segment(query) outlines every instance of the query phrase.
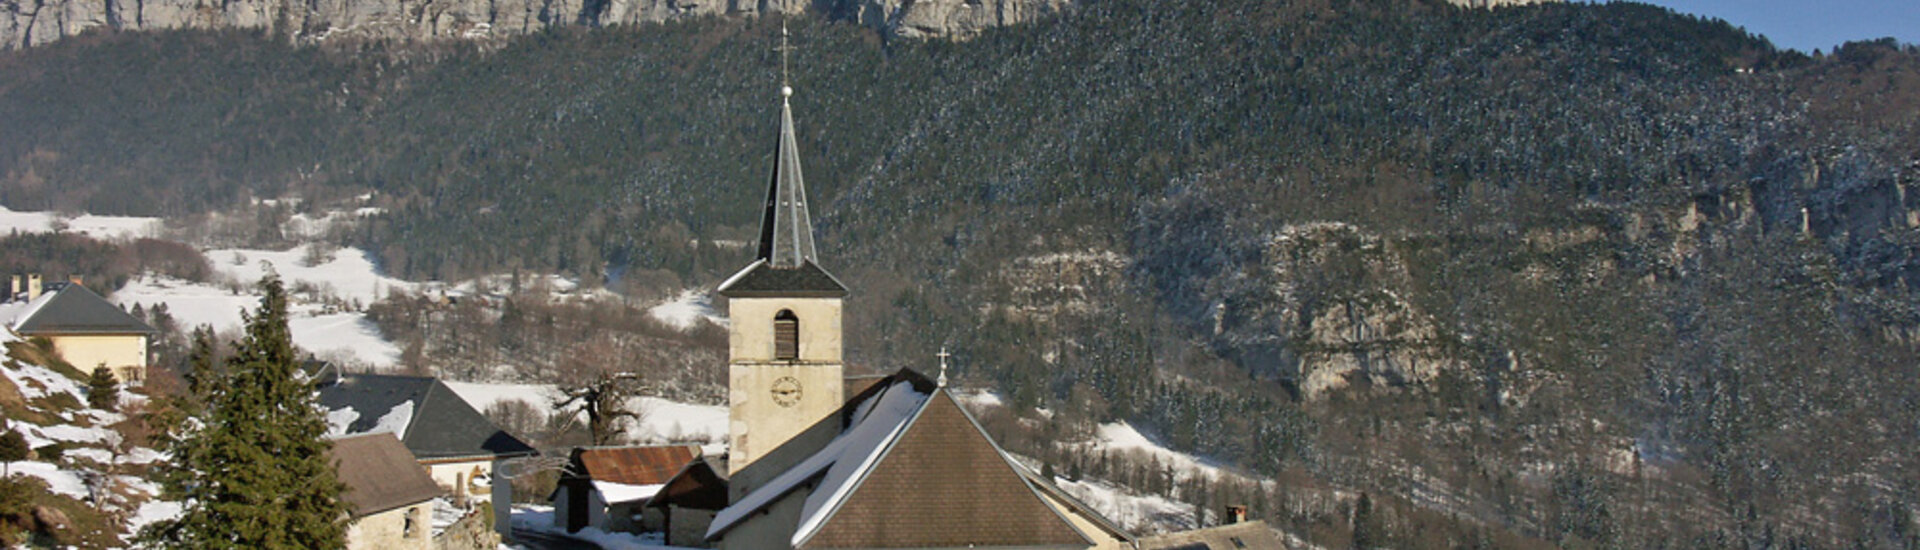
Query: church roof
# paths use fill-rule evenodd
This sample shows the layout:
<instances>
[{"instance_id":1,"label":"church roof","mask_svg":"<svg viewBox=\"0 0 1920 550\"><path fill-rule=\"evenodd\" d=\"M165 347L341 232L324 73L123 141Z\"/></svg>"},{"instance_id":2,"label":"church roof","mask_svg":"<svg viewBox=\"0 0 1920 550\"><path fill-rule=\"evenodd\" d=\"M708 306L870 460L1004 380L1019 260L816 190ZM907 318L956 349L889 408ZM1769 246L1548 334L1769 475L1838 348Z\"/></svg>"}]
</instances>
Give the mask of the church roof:
<instances>
[{"instance_id":1,"label":"church roof","mask_svg":"<svg viewBox=\"0 0 1920 550\"><path fill-rule=\"evenodd\" d=\"M430 500L445 493L417 463L415 458L398 439L388 432L345 437L335 440L328 453L338 478L349 489L340 497L347 503L351 517L358 518Z\"/></svg>"},{"instance_id":2,"label":"church roof","mask_svg":"<svg viewBox=\"0 0 1920 550\"><path fill-rule=\"evenodd\" d=\"M845 286L835 277L810 261L794 268L778 268L761 259L751 264L720 285L716 292L727 297L844 297L848 292Z\"/></svg>"},{"instance_id":3,"label":"church roof","mask_svg":"<svg viewBox=\"0 0 1920 550\"><path fill-rule=\"evenodd\" d=\"M731 297L768 296L793 297L838 297L846 295L846 288L839 280L819 266L789 102L783 97L780 109L781 117L775 161L764 205L756 261L743 269L720 286L719 293ZM783 88L783 96L791 90Z\"/></svg>"},{"instance_id":4,"label":"church roof","mask_svg":"<svg viewBox=\"0 0 1920 550\"><path fill-rule=\"evenodd\" d=\"M775 268L796 268L804 263L817 261L810 219L790 108L783 89L780 124L775 165L771 177L762 220L758 257Z\"/></svg>"},{"instance_id":5,"label":"church roof","mask_svg":"<svg viewBox=\"0 0 1920 550\"><path fill-rule=\"evenodd\" d=\"M501 458L536 454L531 446L502 430L438 380L430 377L362 374L341 375L336 382L319 388L319 402L327 411L331 430L336 433L353 434L384 432L394 433L419 460L494 457Z\"/></svg>"},{"instance_id":6,"label":"church roof","mask_svg":"<svg viewBox=\"0 0 1920 550\"><path fill-rule=\"evenodd\" d=\"M15 332L25 335L84 334L156 334L156 330L80 284L68 284L55 292L44 294L29 304L14 321L12 327Z\"/></svg>"},{"instance_id":7,"label":"church roof","mask_svg":"<svg viewBox=\"0 0 1920 550\"><path fill-rule=\"evenodd\" d=\"M766 516L757 514L797 491L805 491L801 512L789 543L796 548L1062 546L1083 548L1092 542L1051 506L974 421L942 388L926 391L904 376L874 389L855 407L841 436L717 514L708 532L708 539L719 539L739 524Z\"/></svg>"}]
</instances>

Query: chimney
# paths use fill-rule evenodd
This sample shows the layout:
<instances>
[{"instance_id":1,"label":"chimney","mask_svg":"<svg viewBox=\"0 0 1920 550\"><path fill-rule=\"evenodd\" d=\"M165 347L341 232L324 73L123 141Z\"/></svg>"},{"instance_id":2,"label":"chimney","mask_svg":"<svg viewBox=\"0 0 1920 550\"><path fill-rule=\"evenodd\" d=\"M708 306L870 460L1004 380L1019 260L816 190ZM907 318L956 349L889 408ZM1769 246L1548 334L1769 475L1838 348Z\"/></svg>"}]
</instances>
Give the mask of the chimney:
<instances>
[{"instance_id":1,"label":"chimney","mask_svg":"<svg viewBox=\"0 0 1920 550\"><path fill-rule=\"evenodd\" d=\"M24 281L22 275L14 274L11 278L11 291L6 298L9 301L18 299L24 289L23 285Z\"/></svg>"},{"instance_id":2,"label":"chimney","mask_svg":"<svg viewBox=\"0 0 1920 550\"><path fill-rule=\"evenodd\" d=\"M28 301L37 299L41 295L42 289L42 276L39 274L30 274L28 277Z\"/></svg>"},{"instance_id":3,"label":"chimney","mask_svg":"<svg viewBox=\"0 0 1920 550\"><path fill-rule=\"evenodd\" d=\"M69 275L68 282L73 286L84 286L83 281L83 275Z\"/></svg>"},{"instance_id":4,"label":"chimney","mask_svg":"<svg viewBox=\"0 0 1920 550\"><path fill-rule=\"evenodd\" d=\"M1229 505L1226 508L1223 524L1236 524L1245 522L1248 510L1248 507L1244 505Z\"/></svg>"}]
</instances>

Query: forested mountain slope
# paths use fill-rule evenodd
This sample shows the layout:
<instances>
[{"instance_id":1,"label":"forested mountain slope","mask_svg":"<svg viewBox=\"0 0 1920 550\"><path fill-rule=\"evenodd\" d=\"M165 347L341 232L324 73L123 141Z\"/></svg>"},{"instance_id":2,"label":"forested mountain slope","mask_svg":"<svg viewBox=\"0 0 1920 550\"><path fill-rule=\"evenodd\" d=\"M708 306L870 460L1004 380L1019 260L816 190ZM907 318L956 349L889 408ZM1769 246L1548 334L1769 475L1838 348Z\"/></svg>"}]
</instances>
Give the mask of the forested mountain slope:
<instances>
[{"instance_id":1,"label":"forested mountain slope","mask_svg":"<svg viewBox=\"0 0 1920 550\"><path fill-rule=\"evenodd\" d=\"M852 25L796 19L795 106L824 260L857 291L849 308L850 359L875 370L930 364L930 350L953 346L961 379L1071 416L1134 419L1179 446L1266 474L1368 491L1386 512L1387 544L1459 546L1509 532L1564 544L1912 546L1920 488L1917 284L1920 272L1920 50L1887 42L1857 43L1820 57L1781 51L1730 26L1631 3L1554 5L1486 11L1406 1L1184 2L1108 0L1054 20L987 31L965 43L902 41ZM263 197L302 195L312 205L372 191L387 213L343 239L377 252L384 268L410 279L553 270L616 283L625 273L670 273L691 285L711 284L745 261L743 249L723 243L749 236L773 146L776 20L704 19L661 26L538 33L491 48L358 42L303 49L244 32L89 35L0 57L0 201L9 207L183 216ZM1256 511L1309 532L1351 504L1270 496ZM1449 529L1420 528L1437 514Z\"/></svg>"}]
</instances>

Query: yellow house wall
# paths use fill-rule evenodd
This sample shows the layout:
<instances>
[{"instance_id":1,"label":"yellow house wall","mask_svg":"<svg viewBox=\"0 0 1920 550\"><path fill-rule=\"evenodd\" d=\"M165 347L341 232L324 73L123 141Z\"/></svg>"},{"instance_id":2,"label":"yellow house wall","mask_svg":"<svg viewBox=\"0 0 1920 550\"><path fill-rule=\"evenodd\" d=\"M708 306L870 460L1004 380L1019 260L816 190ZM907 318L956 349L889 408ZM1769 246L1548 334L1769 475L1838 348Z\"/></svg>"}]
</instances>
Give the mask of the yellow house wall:
<instances>
[{"instance_id":1,"label":"yellow house wall","mask_svg":"<svg viewBox=\"0 0 1920 550\"><path fill-rule=\"evenodd\" d=\"M431 548L431 513L426 502L383 512L364 517L349 524L346 535L348 550L426 550ZM407 514L416 514L413 533L405 532Z\"/></svg>"},{"instance_id":2,"label":"yellow house wall","mask_svg":"<svg viewBox=\"0 0 1920 550\"><path fill-rule=\"evenodd\" d=\"M449 490L449 498L455 490L464 490L466 498L473 503L492 500L491 484L485 484L475 488L471 481L475 471L491 480L493 467L490 459L461 462L437 463L426 466L429 476L440 486Z\"/></svg>"},{"instance_id":3,"label":"yellow house wall","mask_svg":"<svg viewBox=\"0 0 1920 550\"><path fill-rule=\"evenodd\" d=\"M731 337L730 357L733 363L773 361L774 355L773 318L783 309L791 309L799 321L799 362L812 363L842 363L842 300L835 298L733 298L728 301Z\"/></svg>"},{"instance_id":4,"label":"yellow house wall","mask_svg":"<svg viewBox=\"0 0 1920 550\"><path fill-rule=\"evenodd\" d=\"M147 337L143 335L65 335L49 337L59 355L70 364L84 372L91 372L94 368L103 364L111 369L120 382L125 383L132 379L143 379L144 369L148 364ZM129 369L140 369L139 373L129 373Z\"/></svg>"}]
</instances>

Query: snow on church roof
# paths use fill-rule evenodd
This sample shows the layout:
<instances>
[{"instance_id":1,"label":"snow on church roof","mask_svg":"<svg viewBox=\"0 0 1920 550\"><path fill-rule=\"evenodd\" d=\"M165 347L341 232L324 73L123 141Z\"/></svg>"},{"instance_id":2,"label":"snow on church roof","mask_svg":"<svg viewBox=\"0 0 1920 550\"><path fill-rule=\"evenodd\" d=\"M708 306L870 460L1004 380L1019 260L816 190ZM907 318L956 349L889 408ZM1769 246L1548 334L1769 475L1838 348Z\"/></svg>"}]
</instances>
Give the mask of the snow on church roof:
<instances>
[{"instance_id":1,"label":"snow on church roof","mask_svg":"<svg viewBox=\"0 0 1920 550\"><path fill-rule=\"evenodd\" d=\"M928 395L916 391L910 382L902 381L891 385L877 398L863 402L855 412L853 425L821 450L717 514L706 535L711 538L730 529L744 519L823 473L827 475L808 498L803 509L801 525L816 528L831 504L843 499L860 473L870 468L887 443L895 437L925 405ZM810 529L804 526L796 535L796 540Z\"/></svg>"},{"instance_id":2,"label":"snow on church roof","mask_svg":"<svg viewBox=\"0 0 1920 550\"><path fill-rule=\"evenodd\" d=\"M1049 503L1018 466L949 395L910 371L904 371L850 406L846 430L817 451L717 515L708 532L708 540L722 539L735 527L759 521L776 521L791 528L788 547L1024 547L1091 544L1092 538L1069 520L1066 512ZM761 514L777 502L800 499L798 517Z\"/></svg>"}]
</instances>

